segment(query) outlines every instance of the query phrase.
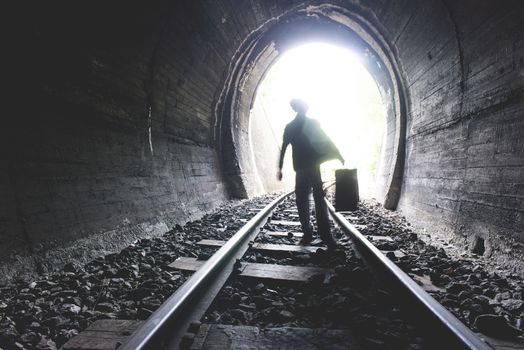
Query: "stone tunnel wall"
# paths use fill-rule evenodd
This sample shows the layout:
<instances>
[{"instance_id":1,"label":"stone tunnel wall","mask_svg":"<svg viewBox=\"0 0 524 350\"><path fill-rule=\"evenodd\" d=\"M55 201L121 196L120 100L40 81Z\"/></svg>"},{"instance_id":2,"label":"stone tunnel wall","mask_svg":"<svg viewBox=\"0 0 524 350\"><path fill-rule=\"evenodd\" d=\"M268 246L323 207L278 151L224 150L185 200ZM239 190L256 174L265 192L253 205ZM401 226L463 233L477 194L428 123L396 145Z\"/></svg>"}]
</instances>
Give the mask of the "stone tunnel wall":
<instances>
[{"instance_id":1,"label":"stone tunnel wall","mask_svg":"<svg viewBox=\"0 0 524 350\"><path fill-rule=\"evenodd\" d=\"M56 268L69 259L83 260L119 248L135 239L162 233L174 224L194 218L229 199L223 180L215 108L236 51L250 33L268 20L304 3L296 1L160 1L139 7L129 4L122 6L39 5L24 13L13 29L11 91L16 113L5 117L0 178L0 253L3 279L28 271ZM524 73L523 62L524 4L520 1L449 1L435 0L413 1L329 1L356 11L373 23L396 52L409 102L406 156L400 210L419 227L436 232L485 237L489 249L497 250L503 239L523 243L524 149Z\"/></svg>"},{"instance_id":2,"label":"stone tunnel wall","mask_svg":"<svg viewBox=\"0 0 524 350\"><path fill-rule=\"evenodd\" d=\"M400 208L412 222L432 233L449 233L456 241L465 243L464 249L472 249L479 238L485 241L485 255L498 258L499 262L523 268L519 257L524 239L524 26L524 3L517 1L421 1L404 8L405 13L391 21L389 28L403 67L411 104L410 117L408 122L406 166Z\"/></svg>"},{"instance_id":3,"label":"stone tunnel wall","mask_svg":"<svg viewBox=\"0 0 524 350\"><path fill-rule=\"evenodd\" d=\"M219 156L212 137L214 133L213 104L232 52L239 40L230 42L229 35L212 29L221 22L213 23L201 16L201 7L188 2L171 5L167 3L154 6L114 8L78 7L77 3L68 8L43 6L19 24L21 32L15 71L23 73L16 77L17 118L11 118L2 160L0 213L0 259L9 263L1 265L0 276L8 278L22 273L56 268L71 260L85 261L97 255L118 250L137 239L164 233L174 225L197 217L229 200L220 173Z\"/></svg>"}]
</instances>

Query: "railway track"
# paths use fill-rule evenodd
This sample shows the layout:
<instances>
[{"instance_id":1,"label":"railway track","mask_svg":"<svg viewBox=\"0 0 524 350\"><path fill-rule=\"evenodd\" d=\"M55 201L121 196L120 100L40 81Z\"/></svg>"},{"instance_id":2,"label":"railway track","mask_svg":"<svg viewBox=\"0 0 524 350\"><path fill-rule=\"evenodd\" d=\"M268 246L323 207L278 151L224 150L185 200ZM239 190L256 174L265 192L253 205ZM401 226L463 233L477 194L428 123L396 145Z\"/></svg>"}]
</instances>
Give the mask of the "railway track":
<instances>
[{"instance_id":1,"label":"railway track","mask_svg":"<svg viewBox=\"0 0 524 350\"><path fill-rule=\"evenodd\" d=\"M118 349L165 349L188 348L195 349L246 348L277 348L426 349L492 349L480 338L422 289L386 256L403 255L399 250L381 251L370 242L387 240L387 237L366 237L351 222L351 213L337 213L328 201L330 213L337 227L334 231L341 249L329 252L321 246L297 246L301 236L300 227L290 192L274 200L258 212L234 235L226 241L204 239L196 244L217 250L208 260L200 260L194 257L180 257L171 264L172 269L187 271L192 276L144 322L121 323L122 344ZM64 349L74 348L74 344L65 344Z\"/></svg>"}]
</instances>

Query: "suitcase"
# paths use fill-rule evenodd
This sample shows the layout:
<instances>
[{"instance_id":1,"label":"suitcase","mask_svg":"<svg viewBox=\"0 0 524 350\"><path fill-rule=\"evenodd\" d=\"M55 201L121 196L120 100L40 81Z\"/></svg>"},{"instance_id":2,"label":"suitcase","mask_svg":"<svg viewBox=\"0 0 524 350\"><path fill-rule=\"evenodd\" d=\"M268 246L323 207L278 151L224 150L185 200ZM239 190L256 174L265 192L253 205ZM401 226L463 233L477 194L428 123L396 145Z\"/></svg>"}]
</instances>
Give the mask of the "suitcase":
<instances>
[{"instance_id":1,"label":"suitcase","mask_svg":"<svg viewBox=\"0 0 524 350\"><path fill-rule=\"evenodd\" d=\"M358 184L357 169L340 169L335 171L336 188L335 191L335 207L336 211L352 211L357 210L358 206L359 198L359 191Z\"/></svg>"}]
</instances>

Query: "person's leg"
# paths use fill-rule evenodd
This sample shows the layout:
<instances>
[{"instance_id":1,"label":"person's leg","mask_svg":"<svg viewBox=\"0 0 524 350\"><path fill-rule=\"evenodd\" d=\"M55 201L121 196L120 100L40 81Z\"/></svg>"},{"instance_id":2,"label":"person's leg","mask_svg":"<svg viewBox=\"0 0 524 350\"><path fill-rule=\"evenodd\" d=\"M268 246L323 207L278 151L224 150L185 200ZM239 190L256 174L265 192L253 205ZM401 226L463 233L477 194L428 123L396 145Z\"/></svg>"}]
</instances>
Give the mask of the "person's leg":
<instances>
[{"instance_id":1,"label":"person's leg","mask_svg":"<svg viewBox=\"0 0 524 350\"><path fill-rule=\"evenodd\" d=\"M304 171L296 171L296 180L295 189L296 203L300 221L302 228L303 234L303 238L300 244L305 244L309 243L312 239L312 231L310 218L309 194L311 186L310 182L309 177Z\"/></svg>"},{"instance_id":2,"label":"person's leg","mask_svg":"<svg viewBox=\"0 0 524 350\"><path fill-rule=\"evenodd\" d=\"M315 203L315 209L318 229L319 235L324 243L330 248L334 248L336 244L330 232L330 223L329 219L327 206L324 200L325 195L322 186L322 181L319 169L316 169L311 173L313 190L313 195Z\"/></svg>"}]
</instances>

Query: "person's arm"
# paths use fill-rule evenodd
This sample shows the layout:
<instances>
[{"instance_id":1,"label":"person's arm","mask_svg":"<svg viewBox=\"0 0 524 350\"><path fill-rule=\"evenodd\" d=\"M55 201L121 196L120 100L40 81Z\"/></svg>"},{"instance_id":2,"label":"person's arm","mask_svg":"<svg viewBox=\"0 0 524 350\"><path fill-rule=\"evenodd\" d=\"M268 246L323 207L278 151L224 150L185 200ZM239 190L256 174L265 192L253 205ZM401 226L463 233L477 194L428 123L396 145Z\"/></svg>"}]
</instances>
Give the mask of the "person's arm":
<instances>
[{"instance_id":1,"label":"person's arm","mask_svg":"<svg viewBox=\"0 0 524 350\"><path fill-rule=\"evenodd\" d=\"M343 165L345 164L345 160L342 156L339 150L332 140L330 139L329 138L330 149L331 147L331 152L333 156L331 159L338 159L342 164Z\"/></svg>"},{"instance_id":2,"label":"person's arm","mask_svg":"<svg viewBox=\"0 0 524 350\"><path fill-rule=\"evenodd\" d=\"M339 152L339 156L338 158L343 166L344 164L345 166L345 160Z\"/></svg>"},{"instance_id":3,"label":"person's arm","mask_svg":"<svg viewBox=\"0 0 524 350\"><path fill-rule=\"evenodd\" d=\"M284 158L287 147L288 146L290 142L289 141L288 131L287 126L284 132L284 134L283 141L280 153L278 168L277 175L277 179L280 181L282 178L282 170Z\"/></svg>"},{"instance_id":4,"label":"person's arm","mask_svg":"<svg viewBox=\"0 0 524 350\"><path fill-rule=\"evenodd\" d=\"M336 146L332 141L333 140L330 140L334 148L336 156L336 159L340 160L343 166L345 164L345 160L342 156L339 150Z\"/></svg>"}]
</instances>

